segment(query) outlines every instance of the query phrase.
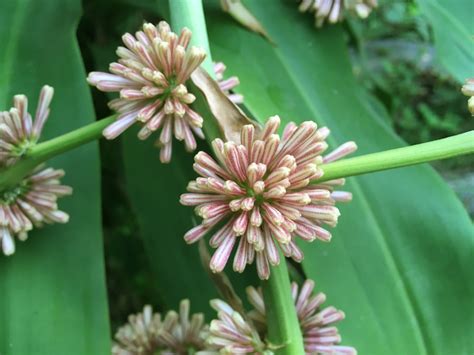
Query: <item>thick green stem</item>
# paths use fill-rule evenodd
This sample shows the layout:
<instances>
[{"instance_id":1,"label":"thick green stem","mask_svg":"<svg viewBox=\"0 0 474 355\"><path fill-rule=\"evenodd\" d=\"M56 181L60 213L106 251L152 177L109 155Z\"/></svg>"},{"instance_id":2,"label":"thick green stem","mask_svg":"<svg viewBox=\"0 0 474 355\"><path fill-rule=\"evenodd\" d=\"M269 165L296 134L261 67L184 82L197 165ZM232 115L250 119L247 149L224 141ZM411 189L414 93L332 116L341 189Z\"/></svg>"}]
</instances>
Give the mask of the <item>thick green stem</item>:
<instances>
[{"instance_id":1,"label":"thick green stem","mask_svg":"<svg viewBox=\"0 0 474 355\"><path fill-rule=\"evenodd\" d=\"M116 119L113 115L73 131L39 144L31 148L19 162L10 168L0 173L0 191L4 189L15 185L24 177L40 164L55 156L59 155L101 137L103 129L109 125Z\"/></svg>"},{"instance_id":2,"label":"thick green stem","mask_svg":"<svg viewBox=\"0 0 474 355\"><path fill-rule=\"evenodd\" d=\"M201 0L170 0L169 3L171 15L171 23L172 27L175 31L179 31L185 27L189 28L192 32L191 44L204 49L207 54L206 58L202 65L212 78L215 78L207 31L202 2ZM207 139L210 142L215 139L220 137L221 133L217 122L210 113L205 99L202 93L192 83L190 79L186 85L197 98L194 104L198 112L208 112L207 119L204 120L203 129Z\"/></svg>"},{"instance_id":3,"label":"thick green stem","mask_svg":"<svg viewBox=\"0 0 474 355\"><path fill-rule=\"evenodd\" d=\"M324 172L323 177L312 182L316 184L321 182L339 178L352 176L396 168L449 158L462 155L474 153L474 131L470 131L465 133L446 138L411 146L370 154L348 159L345 159L332 163L325 164L321 166Z\"/></svg>"},{"instance_id":4,"label":"thick green stem","mask_svg":"<svg viewBox=\"0 0 474 355\"><path fill-rule=\"evenodd\" d=\"M272 268L272 272L269 280L264 282L264 289L268 315L270 340L274 345L283 345L277 351L278 354L304 354L304 348L300 329L291 294L289 278L286 264L283 260L279 266ZM171 20L173 28L177 30L183 27L188 27L193 33L192 40L192 44L202 47L208 54L206 60L203 64L204 69L213 77L215 77L210 50L202 3L202 0L169 0L171 15ZM209 141L219 136L220 132L216 121L212 119L207 119L204 123L204 130ZM192 92L198 95L198 101L204 102L201 95L195 91Z\"/></svg>"},{"instance_id":5,"label":"thick green stem","mask_svg":"<svg viewBox=\"0 0 474 355\"><path fill-rule=\"evenodd\" d=\"M270 342L275 348L276 354L304 354L304 345L299 323L291 293L291 286L286 262L282 254L280 256L282 260L280 264L271 268L271 275L268 281L262 281L262 285L266 309L267 322L269 330L268 338Z\"/></svg>"},{"instance_id":6,"label":"thick green stem","mask_svg":"<svg viewBox=\"0 0 474 355\"><path fill-rule=\"evenodd\" d=\"M110 116L80 128L76 130L57 137L40 144L32 148L28 156L34 157L43 161L55 156L102 137L102 131L108 126L115 121L116 116Z\"/></svg>"},{"instance_id":7,"label":"thick green stem","mask_svg":"<svg viewBox=\"0 0 474 355\"><path fill-rule=\"evenodd\" d=\"M203 8L202 1L200 0L169 0L172 27L174 31L179 31L185 27L189 28L192 32L192 36L190 44L202 48L208 54L202 66L212 77L215 77L209 43Z\"/></svg>"}]
</instances>

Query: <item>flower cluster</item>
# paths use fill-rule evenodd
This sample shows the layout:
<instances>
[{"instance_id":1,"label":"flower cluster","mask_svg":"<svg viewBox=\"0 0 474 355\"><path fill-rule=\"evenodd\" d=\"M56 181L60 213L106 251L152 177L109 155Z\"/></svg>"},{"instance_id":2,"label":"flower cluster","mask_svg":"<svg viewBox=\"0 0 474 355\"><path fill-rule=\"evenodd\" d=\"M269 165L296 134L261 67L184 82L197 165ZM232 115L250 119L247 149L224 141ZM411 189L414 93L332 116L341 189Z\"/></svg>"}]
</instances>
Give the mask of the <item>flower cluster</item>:
<instances>
[{"instance_id":1,"label":"flower cluster","mask_svg":"<svg viewBox=\"0 0 474 355\"><path fill-rule=\"evenodd\" d=\"M220 299L211 301L211 305L218 313L218 319L211 322L210 333L207 343L221 353L228 354L273 354L272 348L277 347L278 343L271 345L265 342L268 337L268 327L266 317L265 304L261 289L257 289L253 287L247 287L247 298L254 308L245 315L241 315ZM313 280L306 280L300 290L296 283L292 283L292 295L304 341L306 354L356 354L356 350L352 347L339 345L341 338L337 328L333 325L345 317L344 313L331 306L321 309L321 305L326 301L326 294L320 293L313 295L314 284Z\"/></svg>"},{"instance_id":2,"label":"flower cluster","mask_svg":"<svg viewBox=\"0 0 474 355\"><path fill-rule=\"evenodd\" d=\"M70 217L65 213L57 209L57 198L73 193L71 188L60 184L60 180L64 175L64 171L48 168L38 167L15 185L4 189L0 191L0 244L4 255L12 255L15 251L15 236L22 241L26 240L29 232L35 227L40 227L46 223L66 223ZM0 112L0 168L5 168L14 164L33 146L37 144L50 111L49 107L54 93L53 87L45 85L41 89L34 121L28 110L28 98L24 95L16 95L13 100L14 106L7 112Z\"/></svg>"},{"instance_id":3,"label":"flower cluster","mask_svg":"<svg viewBox=\"0 0 474 355\"><path fill-rule=\"evenodd\" d=\"M462 88L462 93L467 96L469 96L468 104L468 108L471 114L474 116L474 78L470 78L472 79L467 79L465 83Z\"/></svg>"},{"instance_id":4,"label":"flower cluster","mask_svg":"<svg viewBox=\"0 0 474 355\"><path fill-rule=\"evenodd\" d=\"M233 76L224 80L224 73L226 69L225 63L220 62L216 62L218 63L214 63L214 71L216 75L216 79L218 83L221 90L227 95L230 100L236 104L240 104L244 102L244 97L239 94L229 92L241 83L240 82L237 76Z\"/></svg>"},{"instance_id":5,"label":"flower cluster","mask_svg":"<svg viewBox=\"0 0 474 355\"><path fill-rule=\"evenodd\" d=\"M117 355L153 355L157 353L173 355L186 355L190 349L197 351L205 349L205 340L208 335L208 328L205 324L203 314L193 314L190 319L190 304L189 300L183 300L180 304L179 314L174 311L169 311L162 320L161 313L153 313L150 305L145 306L143 312L138 314L129 316L129 322L118 330L115 336L116 341L112 349L112 354Z\"/></svg>"},{"instance_id":6,"label":"flower cluster","mask_svg":"<svg viewBox=\"0 0 474 355\"><path fill-rule=\"evenodd\" d=\"M332 24L342 21L344 17L344 12L347 11L354 13L361 18L366 18L377 5L377 0L302 0L299 6L299 12L310 12L314 13L315 19L315 25L320 28L326 20Z\"/></svg>"},{"instance_id":7,"label":"flower cluster","mask_svg":"<svg viewBox=\"0 0 474 355\"><path fill-rule=\"evenodd\" d=\"M203 61L206 55L203 49L195 47L187 48L191 38L191 31L184 27L179 36L172 31L167 23L163 21L156 26L147 22L143 26L143 31L136 32L135 36L127 33L122 37L125 47L117 48L117 54L120 58L117 62L111 63L109 69L112 74L100 72L91 72L88 77L88 82L104 92L120 92L120 98L112 100L108 105L119 114L116 121L104 130L103 134L108 140L116 137L137 121L144 124L138 134L139 139L145 139L154 132L161 128L161 132L156 144L161 147L160 158L162 162L170 162L172 150L172 134L180 141L184 140L186 149L192 152L196 147L196 141L194 135L203 138L202 126L203 120L199 114L192 110L188 105L195 101L195 96L189 93L185 85L191 74Z\"/></svg>"},{"instance_id":8,"label":"flower cluster","mask_svg":"<svg viewBox=\"0 0 474 355\"><path fill-rule=\"evenodd\" d=\"M10 111L0 112L0 168L11 166L26 153L28 149L35 145L40 137L41 133L50 111L49 106L51 102L54 92L52 87L46 85L41 89L34 121L28 110L28 98L24 95L16 95L13 100L14 106Z\"/></svg>"},{"instance_id":9,"label":"flower cluster","mask_svg":"<svg viewBox=\"0 0 474 355\"><path fill-rule=\"evenodd\" d=\"M322 154L328 147L325 141L330 131L324 127L318 129L314 122L304 122L299 126L293 123L287 124L281 137L276 133L280 124L279 116L269 118L261 133L257 133L252 125L244 126L241 133L241 143L227 142L217 139L212 143L217 161L203 151L195 156L194 170L201 176L190 182L187 188L189 193L183 194L180 200L183 205L196 206L195 211L203 220L201 224L187 232L184 238L187 243L194 243L219 224L222 224L210 239L210 245L216 249L209 266L214 273L223 270L236 244L237 248L233 264L234 271L241 272L255 260L260 279L268 279L271 265L277 265L280 261L279 247L285 256L300 262L303 258L303 253L296 243L297 236L306 241L317 239L329 242L331 235L322 225L336 226L340 212L334 205L338 201L350 201L352 196L348 192L333 191L334 187L344 183L343 179L317 183L323 172L318 166L324 162L331 162L352 152L357 148L354 142L347 142L323 158Z\"/></svg>"},{"instance_id":10,"label":"flower cluster","mask_svg":"<svg viewBox=\"0 0 474 355\"><path fill-rule=\"evenodd\" d=\"M69 216L64 212L58 210L57 201L58 198L72 193L72 189L67 186L61 185L59 179L64 176L64 171L40 167L33 172L14 187L0 192L0 241L4 255L10 255L14 253L15 249L14 236L23 241L27 239L27 234L34 226L39 227L46 223L65 223L69 220Z\"/></svg>"},{"instance_id":11,"label":"flower cluster","mask_svg":"<svg viewBox=\"0 0 474 355\"><path fill-rule=\"evenodd\" d=\"M301 329L307 354L356 354L356 350L352 347L338 345L341 340L338 330L333 324L345 318L345 313L332 306L321 309L321 305L325 302L327 296L323 293L313 294L315 283L311 280L306 280L300 290L296 283L292 282L292 295ZM248 299L254 308L248 315L260 332L267 332L265 305L261 288L247 287L247 293Z\"/></svg>"},{"instance_id":12,"label":"flower cluster","mask_svg":"<svg viewBox=\"0 0 474 355\"><path fill-rule=\"evenodd\" d=\"M212 348L216 350L215 354L263 354L266 348L266 344L262 341L258 332L254 326L250 323L239 313L235 311L232 307L222 300L216 299L211 301L211 307L218 312L218 319L211 322L210 331L210 335L207 342Z\"/></svg>"}]
</instances>

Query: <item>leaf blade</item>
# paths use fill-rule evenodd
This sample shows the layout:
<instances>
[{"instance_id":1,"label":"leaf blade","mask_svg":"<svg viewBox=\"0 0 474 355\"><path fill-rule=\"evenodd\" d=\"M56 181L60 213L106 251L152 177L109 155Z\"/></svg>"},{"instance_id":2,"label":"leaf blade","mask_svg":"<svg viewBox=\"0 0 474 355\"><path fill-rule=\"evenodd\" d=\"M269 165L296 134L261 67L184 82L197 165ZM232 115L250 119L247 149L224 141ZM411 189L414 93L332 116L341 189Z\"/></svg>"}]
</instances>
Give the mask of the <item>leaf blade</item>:
<instances>
[{"instance_id":1,"label":"leaf blade","mask_svg":"<svg viewBox=\"0 0 474 355\"><path fill-rule=\"evenodd\" d=\"M75 189L75 195L59 201L60 208L71 214L71 221L65 225L55 225L30 233L30 239L25 243L17 242L17 252L10 258L0 257L0 290L2 297L0 304L0 315L2 322L0 329L0 354L49 354L70 353L72 348L76 354L106 353L110 351L110 336L101 241L100 176L97 145L91 144L52 161L51 166L64 168L67 174L63 181ZM61 134L90 122L94 114L80 54L74 33L80 14L80 1L70 0L66 2L5 1L0 4L0 52L2 56L0 71L8 75L2 76L0 90L0 104L6 109L11 106L12 94L23 93L29 97L30 113L34 108L41 85L49 84L55 87L55 95L51 107L51 116L46 125L43 139Z\"/></svg>"},{"instance_id":2,"label":"leaf blade","mask_svg":"<svg viewBox=\"0 0 474 355\"><path fill-rule=\"evenodd\" d=\"M467 281L472 278L472 262L465 250L472 250L472 227L462 206L452 192L430 168L422 166L350 179L346 188L354 193L354 202L342 208L342 216L331 243L326 245L322 243L304 246L306 257L303 263L306 272L328 296L330 303L345 310L348 319L340 324L344 343L356 346L361 353L375 354L386 353L446 353L454 350L464 354L474 347L465 330L472 323L473 315L464 316L463 311L469 304L464 294L473 295L474 291ZM241 83L238 91L245 93L247 109L261 120L278 113L285 120L300 121L314 119L321 124L328 124L333 131L329 143L332 148L346 140L354 139L360 147L360 154L401 146L402 142L374 113L365 100L365 96L353 77L341 30L338 26L316 31L309 20L298 14L294 4L280 4L270 7L254 3L248 5L265 27L277 46L272 47L257 37L247 33L217 14L216 8L211 6L206 9L208 15L213 56L225 62L230 72L239 76ZM450 307L448 299L458 298L463 295L461 307ZM429 254L438 259L448 259L442 266L433 264ZM443 248L448 238L450 255L444 255ZM452 271L446 263L451 263L456 271ZM462 317L466 320L460 324L455 323ZM444 212L447 205L450 213ZM451 329L442 324L451 324Z\"/></svg>"}]
</instances>

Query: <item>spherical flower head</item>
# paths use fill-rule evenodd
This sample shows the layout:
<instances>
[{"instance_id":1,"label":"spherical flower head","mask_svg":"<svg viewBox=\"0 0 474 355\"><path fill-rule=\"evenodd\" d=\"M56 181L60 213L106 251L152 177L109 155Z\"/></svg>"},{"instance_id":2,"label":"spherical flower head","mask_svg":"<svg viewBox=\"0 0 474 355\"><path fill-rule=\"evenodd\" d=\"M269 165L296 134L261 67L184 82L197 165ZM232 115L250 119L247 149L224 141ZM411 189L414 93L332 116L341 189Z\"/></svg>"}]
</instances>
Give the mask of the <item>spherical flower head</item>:
<instances>
[{"instance_id":1,"label":"spherical flower head","mask_svg":"<svg viewBox=\"0 0 474 355\"><path fill-rule=\"evenodd\" d=\"M195 101L195 96L187 92L185 84L194 70L198 68L205 58L206 54L203 49L195 47L188 48L191 37L191 31L184 27L179 36L170 30L169 25L163 21L156 26L146 22L141 30L134 35L127 33L122 37L125 47L117 48L118 62L111 63L109 69L111 73L91 72L88 77L88 82L100 90L108 92L120 92L120 98L112 100L109 104L110 108L119 113L116 121L104 130L103 134L108 139L114 139L134 123L139 122L143 125L137 136L141 139L145 139L157 130L162 129L156 145L161 148L160 157L162 162L170 162L172 150L172 134L177 139L184 142L187 150L192 152L196 147L196 141L193 135L203 138L202 126L204 121L201 116L191 109L188 105Z\"/></svg>"},{"instance_id":2,"label":"spherical flower head","mask_svg":"<svg viewBox=\"0 0 474 355\"><path fill-rule=\"evenodd\" d=\"M320 308L326 299L325 293L319 293L313 296L314 281L310 280L306 280L300 290L296 283L292 283L292 295L295 305L300 326L303 336L306 354L357 354L356 350L352 347L337 345L342 341L337 328L333 325L345 317L344 313L331 306L324 308ZM255 325L261 334L266 334L267 330L265 304L261 288L247 287L247 293L248 299L254 308L248 315Z\"/></svg>"},{"instance_id":3,"label":"spherical flower head","mask_svg":"<svg viewBox=\"0 0 474 355\"><path fill-rule=\"evenodd\" d=\"M196 351L205 349L205 340L208 335L208 327L204 322L204 318L203 314L193 314L190 319L190 304L189 300L183 300L180 304L179 314L174 311L169 311L163 319L160 313L153 313L150 305L145 306L143 312L135 315L129 315L129 323L119 328L115 336L116 341L112 349L112 354L117 355L153 355L157 353L172 355L187 355L190 348Z\"/></svg>"},{"instance_id":4,"label":"spherical flower head","mask_svg":"<svg viewBox=\"0 0 474 355\"><path fill-rule=\"evenodd\" d=\"M40 137L41 133L50 111L49 106L51 102L54 92L52 87L46 85L41 89L34 120L28 110L28 98L24 95L15 95L13 99L13 107L8 111L0 112L0 168L11 166L23 156L30 148L36 144Z\"/></svg>"},{"instance_id":5,"label":"spherical flower head","mask_svg":"<svg viewBox=\"0 0 474 355\"><path fill-rule=\"evenodd\" d=\"M341 22L344 18L344 12L347 11L351 12L364 19L368 17L373 8L377 7L377 0L302 0L299 6L299 12L310 12L314 13L316 26L321 27L326 20L331 24Z\"/></svg>"},{"instance_id":6,"label":"spherical flower head","mask_svg":"<svg viewBox=\"0 0 474 355\"><path fill-rule=\"evenodd\" d=\"M462 93L465 95L470 97L468 101L468 108L472 116L473 115L474 117L474 78L470 78L472 79L467 79L465 83L462 88Z\"/></svg>"},{"instance_id":7,"label":"spherical flower head","mask_svg":"<svg viewBox=\"0 0 474 355\"><path fill-rule=\"evenodd\" d=\"M224 74L226 68L225 64L221 62L216 62L218 63L214 63L214 71L216 76L216 80L218 83L220 88L234 104L241 104L244 102L244 98L241 94L232 93L231 91L240 84L239 78L235 76L225 79Z\"/></svg>"},{"instance_id":8,"label":"spherical flower head","mask_svg":"<svg viewBox=\"0 0 474 355\"><path fill-rule=\"evenodd\" d=\"M241 272L255 260L260 279L268 279L271 265L277 265L280 261L279 247L285 256L300 262L304 255L296 243L297 237L307 241L319 240L330 241L331 235L324 226L335 226L340 214L334 203L351 200L351 193L334 191L334 187L344 183L343 178L318 184L309 184L322 176L323 171L318 167L320 163L333 161L354 151L357 146L352 142L345 143L330 154L323 157L322 153L327 149L326 138L330 131L325 127L317 129L315 122L304 122L298 126L293 123L287 124L281 137L276 133L280 124L279 116L274 116L268 120L262 131L257 134L253 125L244 126L241 133L241 143L227 142L217 139L212 143L216 160L203 151L195 156L194 170L201 176L188 184L188 193L181 195L181 204L195 207L195 212L203 219L202 223L188 232L184 237L187 243L194 243L215 227L220 226L210 239L210 245L217 249L211 259L210 268L214 273L223 270L235 245L237 247L233 265L234 271Z\"/></svg>"},{"instance_id":9,"label":"spherical flower head","mask_svg":"<svg viewBox=\"0 0 474 355\"><path fill-rule=\"evenodd\" d=\"M210 332L207 342L211 349L215 349L215 354L270 354L270 352L265 351L266 347L253 324L249 323L241 314L232 309L232 307L222 300L216 299L211 301L211 307L218 312L218 319L211 321Z\"/></svg>"},{"instance_id":10,"label":"spherical flower head","mask_svg":"<svg viewBox=\"0 0 474 355\"><path fill-rule=\"evenodd\" d=\"M64 212L58 210L57 201L58 198L72 193L72 188L60 184L60 180L64 175L64 171L40 167L15 186L2 191L0 191L0 242L2 250L5 255L10 255L14 253L15 249L14 236L23 241L27 239L29 231L36 227L40 227L45 224L58 223L67 223L70 217Z\"/></svg>"}]
</instances>

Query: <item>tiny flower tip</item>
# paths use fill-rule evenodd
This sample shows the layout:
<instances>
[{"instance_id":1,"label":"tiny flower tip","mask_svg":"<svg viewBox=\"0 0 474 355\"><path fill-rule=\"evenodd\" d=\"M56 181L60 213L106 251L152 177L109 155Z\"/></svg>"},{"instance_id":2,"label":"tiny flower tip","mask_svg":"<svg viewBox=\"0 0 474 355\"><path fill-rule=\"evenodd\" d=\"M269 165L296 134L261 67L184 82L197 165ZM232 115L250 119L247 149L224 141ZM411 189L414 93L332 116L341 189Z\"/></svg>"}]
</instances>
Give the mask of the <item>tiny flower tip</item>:
<instances>
[{"instance_id":1,"label":"tiny flower tip","mask_svg":"<svg viewBox=\"0 0 474 355\"><path fill-rule=\"evenodd\" d=\"M44 85L42 88L42 90L44 93L44 95L48 95L47 96L52 98L52 97L54 94L54 89L53 87L48 85Z\"/></svg>"},{"instance_id":2,"label":"tiny flower tip","mask_svg":"<svg viewBox=\"0 0 474 355\"><path fill-rule=\"evenodd\" d=\"M127 45L127 46L131 46L136 42L134 36L128 32L122 35L122 39L123 43Z\"/></svg>"},{"instance_id":3,"label":"tiny flower tip","mask_svg":"<svg viewBox=\"0 0 474 355\"><path fill-rule=\"evenodd\" d=\"M281 117L280 119L279 115L274 115L269 118L267 122L270 123L278 123L278 125L281 121Z\"/></svg>"},{"instance_id":4,"label":"tiny flower tip","mask_svg":"<svg viewBox=\"0 0 474 355\"><path fill-rule=\"evenodd\" d=\"M229 315L230 315L234 312L232 308L225 302L219 299L212 299L210 302L211 307L218 312L223 312Z\"/></svg>"},{"instance_id":5,"label":"tiny flower tip","mask_svg":"<svg viewBox=\"0 0 474 355\"><path fill-rule=\"evenodd\" d=\"M87 77L87 82L91 85L96 86L99 81L99 75L102 73L93 71L94 72L90 72Z\"/></svg>"},{"instance_id":6,"label":"tiny flower tip","mask_svg":"<svg viewBox=\"0 0 474 355\"><path fill-rule=\"evenodd\" d=\"M14 242L12 238L8 238L4 237L2 239L2 245L3 253L7 256L13 255L15 252L15 246Z\"/></svg>"},{"instance_id":7,"label":"tiny flower tip","mask_svg":"<svg viewBox=\"0 0 474 355\"><path fill-rule=\"evenodd\" d=\"M302 128L310 130L308 129L311 129L312 130L317 128L317 124L313 121L304 121L301 125Z\"/></svg>"},{"instance_id":8,"label":"tiny flower tip","mask_svg":"<svg viewBox=\"0 0 474 355\"><path fill-rule=\"evenodd\" d=\"M322 136L327 137L330 133L331 132L329 128L327 127L321 127L318 131Z\"/></svg>"},{"instance_id":9,"label":"tiny flower tip","mask_svg":"<svg viewBox=\"0 0 474 355\"><path fill-rule=\"evenodd\" d=\"M371 9L369 7L364 4L360 4L356 5L355 9L358 16L363 19L367 18L370 13Z\"/></svg>"},{"instance_id":10,"label":"tiny flower tip","mask_svg":"<svg viewBox=\"0 0 474 355\"><path fill-rule=\"evenodd\" d=\"M22 94L18 94L14 96L14 101L17 102L22 103L27 102L27 98L26 95Z\"/></svg>"},{"instance_id":11,"label":"tiny flower tip","mask_svg":"<svg viewBox=\"0 0 474 355\"><path fill-rule=\"evenodd\" d=\"M199 62L198 64L200 64L203 62L207 55L205 51L202 48L198 47L192 47L190 51L190 56Z\"/></svg>"},{"instance_id":12,"label":"tiny flower tip","mask_svg":"<svg viewBox=\"0 0 474 355\"><path fill-rule=\"evenodd\" d=\"M224 266L223 265L219 265L215 263L211 262L209 265L211 272L215 274L220 273L224 268Z\"/></svg>"},{"instance_id":13,"label":"tiny flower tip","mask_svg":"<svg viewBox=\"0 0 474 355\"><path fill-rule=\"evenodd\" d=\"M348 143L347 141L348 149L349 150L352 152L356 151L358 148L357 143L353 141L349 141Z\"/></svg>"},{"instance_id":14,"label":"tiny flower tip","mask_svg":"<svg viewBox=\"0 0 474 355\"><path fill-rule=\"evenodd\" d=\"M169 25L166 21L162 20L164 21L160 21L157 26L160 31L165 31L167 32L171 30Z\"/></svg>"},{"instance_id":15,"label":"tiny flower tip","mask_svg":"<svg viewBox=\"0 0 474 355\"><path fill-rule=\"evenodd\" d=\"M143 27L144 31L149 30L155 30L156 27L151 23L147 22L146 21L143 25Z\"/></svg>"},{"instance_id":16,"label":"tiny flower tip","mask_svg":"<svg viewBox=\"0 0 474 355\"><path fill-rule=\"evenodd\" d=\"M114 129L109 127L105 128L102 133L104 137L108 140L112 140L116 138L118 135L116 134Z\"/></svg>"},{"instance_id":17,"label":"tiny flower tip","mask_svg":"<svg viewBox=\"0 0 474 355\"><path fill-rule=\"evenodd\" d=\"M19 112L17 108L13 107L11 109L10 107L9 113L16 116L19 116Z\"/></svg>"},{"instance_id":18,"label":"tiny flower tip","mask_svg":"<svg viewBox=\"0 0 474 355\"><path fill-rule=\"evenodd\" d=\"M58 216L60 219L60 223L64 223L64 224L69 222L70 218L70 217L67 213L64 213L60 214L60 216Z\"/></svg>"}]
</instances>

